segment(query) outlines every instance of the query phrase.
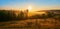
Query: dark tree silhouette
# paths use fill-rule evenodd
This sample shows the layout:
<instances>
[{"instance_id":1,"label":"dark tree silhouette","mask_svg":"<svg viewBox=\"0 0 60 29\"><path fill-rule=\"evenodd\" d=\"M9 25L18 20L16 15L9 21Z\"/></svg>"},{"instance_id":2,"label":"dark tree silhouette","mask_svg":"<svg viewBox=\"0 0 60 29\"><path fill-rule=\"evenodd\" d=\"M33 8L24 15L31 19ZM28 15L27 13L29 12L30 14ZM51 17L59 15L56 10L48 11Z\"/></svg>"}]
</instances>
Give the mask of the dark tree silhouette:
<instances>
[{"instance_id":1,"label":"dark tree silhouette","mask_svg":"<svg viewBox=\"0 0 60 29\"><path fill-rule=\"evenodd\" d=\"M49 18L53 18L55 14L52 12L47 12L48 19Z\"/></svg>"},{"instance_id":2,"label":"dark tree silhouette","mask_svg":"<svg viewBox=\"0 0 60 29\"><path fill-rule=\"evenodd\" d=\"M24 18L24 13L22 11L18 14L17 19L19 20L23 20Z\"/></svg>"},{"instance_id":3,"label":"dark tree silhouette","mask_svg":"<svg viewBox=\"0 0 60 29\"><path fill-rule=\"evenodd\" d=\"M44 14L42 14L42 18L46 21L47 16Z\"/></svg>"}]
</instances>

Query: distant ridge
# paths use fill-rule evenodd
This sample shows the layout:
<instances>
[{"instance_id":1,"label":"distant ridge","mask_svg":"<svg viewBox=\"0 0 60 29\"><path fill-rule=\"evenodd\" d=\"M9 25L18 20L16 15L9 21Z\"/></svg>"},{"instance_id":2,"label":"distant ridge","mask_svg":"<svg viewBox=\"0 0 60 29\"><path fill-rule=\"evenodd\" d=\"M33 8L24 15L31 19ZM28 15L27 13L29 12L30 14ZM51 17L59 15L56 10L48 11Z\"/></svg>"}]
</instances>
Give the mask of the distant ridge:
<instances>
[{"instance_id":1,"label":"distant ridge","mask_svg":"<svg viewBox=\"0 0 60 29\"><path fill-rule=\"evenodd\" d=\"M35 11L38 12L52 12L56 14L60 14L60 9L53 9L49 10L45 10Z\"/></svg>"}]
</instances>

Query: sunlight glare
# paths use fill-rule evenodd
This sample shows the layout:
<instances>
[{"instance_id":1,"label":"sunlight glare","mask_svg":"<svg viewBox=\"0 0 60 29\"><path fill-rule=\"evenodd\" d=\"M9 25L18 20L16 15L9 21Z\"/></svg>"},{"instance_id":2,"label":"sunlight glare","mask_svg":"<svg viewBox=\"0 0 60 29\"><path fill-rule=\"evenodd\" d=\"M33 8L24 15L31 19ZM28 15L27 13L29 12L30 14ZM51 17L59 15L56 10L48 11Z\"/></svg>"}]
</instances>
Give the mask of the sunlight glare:
<instances>
[{"instance_id":1,"label":"sunlight glare","mask_svg":"<svg viewBox=\"0 0 60 29\"><path fill-rule=\"evenodd\" d=\"M28 6L28 10L31 11L32 9L32 7L30 6Z\"/></svg>"}]
</instances>

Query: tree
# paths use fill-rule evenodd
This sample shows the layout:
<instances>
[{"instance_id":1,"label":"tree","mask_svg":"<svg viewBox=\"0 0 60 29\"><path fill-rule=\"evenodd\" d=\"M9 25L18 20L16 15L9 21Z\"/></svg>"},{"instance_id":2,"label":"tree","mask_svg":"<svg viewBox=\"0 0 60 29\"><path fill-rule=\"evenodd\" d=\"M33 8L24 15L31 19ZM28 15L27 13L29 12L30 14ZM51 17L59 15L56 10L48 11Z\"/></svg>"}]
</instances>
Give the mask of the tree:
<instances>
[{"instance_id":1,"label":"tree","mask_svg":"<svg viewBox=\"0 0 60 29\"><path fill-rule=\"evenodd\" d=\"M49 18L53 18L55 14L52 12L47 12L48 19Z\"/></svg>"},{"instance_id":2,"label":"tree","mask_svg":"<svg viewBox=\"0 0 60 29\"><path fill-rule=\"evenodd\" d=\"M19 20L23 20L24 18L24 13L21 11L18 15L17 17Z\"/></svg>"},{"instance_id":3,"label":"tree","mask_svg":"<svg viewBox=\"0 0 60 29\"><path fill-rule=\"evenodd\" d=\"M46 21L47 16L44 14L42 14L42 18Z\"/></svg>"},{"instance_id":4,"label":"tree","mask_svg":"<svg viewBox=\"0 0 60 29\"><path fill-rule=\"evenodd\" d=\"M7 21L8 20L7 17L7 12L5 10L1 10L0 13L0 21Z\"/></svg>"}]
</instances>

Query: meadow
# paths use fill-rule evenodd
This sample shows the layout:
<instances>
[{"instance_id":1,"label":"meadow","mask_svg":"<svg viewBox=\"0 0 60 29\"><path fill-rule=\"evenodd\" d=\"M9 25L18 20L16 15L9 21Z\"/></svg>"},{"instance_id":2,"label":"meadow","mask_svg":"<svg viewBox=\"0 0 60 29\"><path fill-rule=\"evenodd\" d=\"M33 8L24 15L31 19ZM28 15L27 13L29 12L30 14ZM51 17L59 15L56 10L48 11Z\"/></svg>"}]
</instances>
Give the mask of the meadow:
<instances>
[{"instance_id":1,"label":"meadow","mask_svg":"<svg viewBox=\"0 0 60 29\"><path fill-rule=\"evenodd\" d=\"M48 11L48 13L46 10L46 14L42 14L42 15L39 14L33 15L29 17L27 16L27 12L25 15L25 12L19 11L7 10L0 10L0 29L60 29L60 14L58 13L59 14L55 14L60 11L55 10L57 11L55 11L56 13ZM17 12L17 13L16 14L16 12ZM19 13L18 14L18 12L19 12Z\"/></svg>"}]
</instances>

